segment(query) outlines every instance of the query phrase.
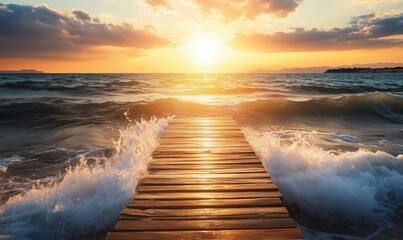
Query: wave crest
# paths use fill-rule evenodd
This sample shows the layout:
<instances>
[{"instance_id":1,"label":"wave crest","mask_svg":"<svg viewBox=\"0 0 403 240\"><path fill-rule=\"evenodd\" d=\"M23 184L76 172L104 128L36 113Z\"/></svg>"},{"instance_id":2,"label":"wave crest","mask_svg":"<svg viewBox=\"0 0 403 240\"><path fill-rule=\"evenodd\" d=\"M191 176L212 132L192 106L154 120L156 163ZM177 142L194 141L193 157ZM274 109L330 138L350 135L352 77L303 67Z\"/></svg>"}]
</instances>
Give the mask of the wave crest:
<instances>
[{"instance_id":1,"label":"wave crest","mask_svg":"<svg viewBox=\"0 0 403 240\"><path fill-rule=\"evenodd\" d=\"M120 211L134 193L139 179L147 170L147 166L152 153L157 146L159 137L167 127L169 119L153 119L149 121L141 121L124 130L120 130L120 136L114 143L115 154L111 158L101 157L94 162L87 160L86 156L82 155L81 163L69 169L59 182L57 179L49 184L34 188L23 194L12 197L0 209L0 238L21 239L65 239L98 232L110 228L119 215Z\"/></svg>"},{"instance_id":2,"label":"wave crest","mask_svg":"<svg viewBox=\"0 0 403 240\"><path fill-rule=\"evenodd\" d=\"M373 224L386 223L397 211L403 204L403 155L394 156L382 151L372 152L365 150L361 150L350 152L343 152L327 151L314 145L309 144L309 140L297 133L289 139L282 139L277 132L260 133L250 129L244 129L247 138L257 154L261 158L280 190L288 207L297 212L300 211L312 220L321 220L328 224Z\"/></svg>"},{"instance_id":3,"label":"wave crest","mask_svg":"<svg viewBox=\"0 0 403 240\"><path fill-rule=\"evenodd\" d=\"M306 101L294 101L286 99L278 99L276 98L240 104L240 110L248 116L254 116L257 114L263 114L271 118L309 117L343 116L352 116L361 117L366 116L377 117L392 122L403 122L403 101L402 97L385 93L369 93L371 94L353 95L349 95L334 99L335 98L316 98Z\"/></svg>"}]
</instances>

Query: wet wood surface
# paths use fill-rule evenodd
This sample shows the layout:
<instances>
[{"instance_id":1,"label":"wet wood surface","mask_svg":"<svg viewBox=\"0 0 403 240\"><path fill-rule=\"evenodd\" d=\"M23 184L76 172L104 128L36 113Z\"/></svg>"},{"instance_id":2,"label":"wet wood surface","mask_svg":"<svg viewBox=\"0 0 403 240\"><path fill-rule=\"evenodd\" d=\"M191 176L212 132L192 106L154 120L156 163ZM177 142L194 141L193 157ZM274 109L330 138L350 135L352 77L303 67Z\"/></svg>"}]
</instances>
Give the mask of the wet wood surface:
<instances>
[{"instance_id":1,"label":"wet wood surface","mask_svg":"<svg viewBox=\"0 0 403 240\"><path fill-rule=\"evenodd\" d=\"M112 232L108 232L107 239L111 240L152 239L246 239L250 240L277 239L302 239L302 234L288 213L281 200L281 195L278 189L244 137L243 133L231 117L187 117L172 120L160 141L160 145L153 154L153 159L149 166L149 173L140 180L136 193L123 211Z\"/></svg>"}]
</instances>

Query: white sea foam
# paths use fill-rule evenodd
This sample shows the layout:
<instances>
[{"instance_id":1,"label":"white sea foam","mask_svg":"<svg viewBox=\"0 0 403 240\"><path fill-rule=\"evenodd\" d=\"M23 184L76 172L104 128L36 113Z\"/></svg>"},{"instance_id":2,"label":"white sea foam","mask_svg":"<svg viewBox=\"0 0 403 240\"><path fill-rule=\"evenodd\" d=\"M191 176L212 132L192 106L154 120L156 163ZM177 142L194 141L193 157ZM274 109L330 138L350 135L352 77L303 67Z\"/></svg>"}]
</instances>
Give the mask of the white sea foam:
<instances>
[{"instance_id":1,"label":"white sea foam","mask_svg":"<svg viewBox=\"0 0 403 240\"><path fill-rule=\"evenodd\" d=\"M55 183L51 186L47 185L32 189L22 195L15 196L0 208L0 239L66 239L107 229L112 226L125 204L134 193L139 178L145 173L153 150L157 147L159 137L167 127L169 119L155 119L148 121L140 121L127 129L120 132L120 137L114 143L115 153L110 159L99 159L102 164L88 164L83 154L81 164L68 170L61 182Z\"/></svg>"},{"instance_id":2,"label":"white sea foam","mask_svg":"<svg viewBox=\"0 0 403 240\"><path fill-rule=\"evenodd\" d=\"M295 132L293 136L284 137L277 132L260 132L249 129L244 129L247 138L258 155L263 161L269 172L279 188L287 205L298 209L312 219L322 220L330 224L335 223L356 224L365 223L386 224L393 215L403 203L403 155L394 156L382 151L373 152L366 150L336 152L325 150L312 144L312 137L308 140L306 135L301 135Z\"/></svg>"},{"instance_id":3,"label":"white sea foam","mask_svg":"<svg viewBox=\"0 0 403 240\"><path fill-rule=\"evenodd\" d=\"M21 162L21 158L19 156L15 155L11 157L1 158L0 159L0 172L7 172L8 167L13 164L19 162Z\"/></svg>"},{"instance_id":4,"label":"white sea foam","mask_svg":"<svg viewBox=\"0 0 403 240\"><path fill-rule=\"evenodd\" d=\"M348 134L338 133L333 133L329 135L338 141L343 142L358 143L362 143L362 140L359 138Z\"/></svg>"}]
</instances>

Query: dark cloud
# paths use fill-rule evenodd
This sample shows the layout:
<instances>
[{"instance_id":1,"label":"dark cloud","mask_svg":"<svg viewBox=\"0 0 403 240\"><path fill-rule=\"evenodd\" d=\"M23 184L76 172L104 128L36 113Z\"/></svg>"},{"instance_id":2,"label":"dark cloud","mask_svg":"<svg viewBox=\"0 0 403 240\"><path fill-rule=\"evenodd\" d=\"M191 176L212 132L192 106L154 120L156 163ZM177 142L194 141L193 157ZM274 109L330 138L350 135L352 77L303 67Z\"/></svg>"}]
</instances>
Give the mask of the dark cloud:
<instances>
[{"instance_id":1,"label":"dark cloud","mask_svg":"<svg viewBox=\"0 0 403 240\"><path fill-rule=\"evenodd\" d=\"M0 4L0 57L61 57L73 54L92 48L104 46L108 46L135 49L145 49L163 47L171 44L168 40L159 36L153 28L149 26L142 28L136 28L127 23L117 24L103 23L97 18L92 18L89 14L79 10L74 11L71 13L64 13L53 10L45 6L40 6L36 7L11 4Z\"/></svg>"},{"instance_id":2,"label":"dark cloud","mask_svg":"<svg viewBox=\"0 0 403 240\"><path fill-rule=\"evenodd\" d=\"M83 11L79 10L75 10L77 11L73 11L73 13L77 19L84 21L90 21L92 20L91 16L87 13Z\"/></svg>"},{"instance_id":3,"label":"dark cloud","mask_svg":"<svg viewBox=\"0 0 403 240\"><path fill-rule=\"evenodd\" d=\"M243 17L250 19L254 19L258 16L262 14L270 14L282 18L286 17L289 13L294 12L299 5L303 0L193 0L202 10L204 14L209 14L215 11L219 12L227 21L232 21L237 19Z\"/></svg>"},{"instance_id":4,"label":"dark cloud","mask_svg":"<svg viewBox=\"0 0 403 240\"><path fill-rule=\"evenodd\" d=\"M371 14L353 18L348 26L344 28L336 28L325 30L312 29L308 30L301 28L295 29L291 32L279 32L271 34L260 34L256 33L249 35L237 34L230 44L235 48L248 51L271 52L289 52L312 51L338 50L363 49L397 47L403 47L403 14L389 16L378 14Z\"/></svg>"}]
</instances>

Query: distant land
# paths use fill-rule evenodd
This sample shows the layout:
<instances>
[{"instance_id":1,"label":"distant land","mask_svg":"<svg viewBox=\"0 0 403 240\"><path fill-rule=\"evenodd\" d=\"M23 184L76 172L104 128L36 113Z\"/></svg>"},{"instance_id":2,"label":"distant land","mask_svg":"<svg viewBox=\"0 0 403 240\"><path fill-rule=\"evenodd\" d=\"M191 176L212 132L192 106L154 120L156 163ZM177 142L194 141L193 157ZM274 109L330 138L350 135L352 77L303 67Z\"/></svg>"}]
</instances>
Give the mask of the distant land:
<instances>
[{"instance_id":1,"label":"distant land","mask_svg":"<svg viewBox=\"0 0 403 240\"><path fill-rule=\"evenodd\" d=\"M346 65L338 66L322 66L304 67L288 68L278 69L254 70L248 71L245 73L323 73L330 69L345 68L393 68L403 66L403 63L396 63L392 62L388 63L384 63L380 62L381 63L361 64Z\"/></svg>"},{"instance_id":2,"label":"distant land","mask_svg":"<svg viewBox=\"0 0 403 240\"><path fill-rule=\"evenodd\" d=\"M40 71L32 69L24 69L20 70L0 70L0 74L40 74L45 72L41 71Z\"/></svg>"},{"instance_id":3,"label":"distant land","mask_svg":"<svg viewBox=\"0 0 403 240\"><path fill-rule=\"evenodd\" d=\"M403 67L395 67L393 68L343 68L329 69L324 72L326 73L403 73Z\"/></svg>"}]
</instances>

